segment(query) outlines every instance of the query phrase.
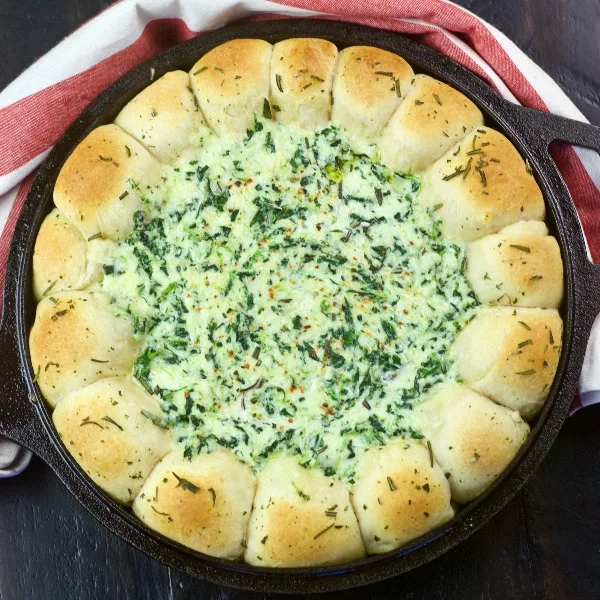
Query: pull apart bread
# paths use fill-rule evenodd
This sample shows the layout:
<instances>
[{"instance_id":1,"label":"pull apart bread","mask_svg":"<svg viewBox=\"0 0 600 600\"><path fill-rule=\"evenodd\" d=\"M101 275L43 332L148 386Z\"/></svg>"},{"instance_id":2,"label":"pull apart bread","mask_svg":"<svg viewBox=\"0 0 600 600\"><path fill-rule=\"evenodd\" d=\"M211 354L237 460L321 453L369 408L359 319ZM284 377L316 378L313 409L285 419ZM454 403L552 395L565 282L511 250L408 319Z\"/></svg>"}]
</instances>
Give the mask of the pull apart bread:
<instances>
[{"instance_id":1,"label":"pull apart bread","mask_svg":"<svg viewBox=\"0 0 600 600\"><path fill-rule=\"evenodd\" d=\"M447 523L459 508L485 491L516 457L551 389L561 351L563 268L559 246L544 224L545 208L542 193L525 161L505 136L484 124L482 112L462 93L428 75L416 74L402 57L374 47L358 46L341 50L321 39L287 39L273 45L259 39L236 39L208 51L189 71L167 72L131 100L111 124L97 127L75 148L63 166L54 188L54 208L40 227L33 259L33 292L39 304L30 336L30 360L41 392L53 409L53 421L66 447L90 478L118 503L132 504L134 514L148 527L197 552L266 567L298 567L341 564L396 549ZM209 227L202 211L221 209L253 179L240 176L234 186L203 179L202 157L216 147L223 162L232 149L264 133L265 126L302 141L291 160L294 182L302 179L299 197L329 198L329 210L355 210L348 226L337 212L344 243L364 234L363 255L376 226L387 220L398 228L380 238L400 245L411 215L383 210L395 192L384 187L397 179L407 187L438 243L447 244L435 256L420 247L392 269L379 290L361 293L365 280L353 276L337 290L352 286L354 304L336 297L314 304L312 287L284 293L282 272L258 289L259 275L238 275L253 303L284 297L274 311L263 345L283 334L310 335L326 318L340 321L339 339L290 344L329 378L349 366L348 347L369 347L370 357L402 341L408 317L372 320L369 306L381 301L390 316L397 300L419 303L414 261L431 262L431 290L451 285L464 291L463 319L450 333L440 359L445 366L432 375L433 360L407 377L412 391L394 394L415 407L392 428L375 414L390 381L401 381L417 345L426 351L432 335L386 355L379 388L365 369L336 392L361 417L351 421L350 407L336 416L334 395L319 406L316 418L303 411L316 388L293 381L270 388L267 375L240 388L241 410L256 410L259 391L278 399L259 419L286 416L264 453L243 453L241 443L207 428L209 416L224 408L217 398L199 412L190 393L189 371L180 369L181 384L165 395L163 382L181 365L172 350L192 339L190 315L204 307L182 309L177 344L165 340L163 349L149 348L146 335L170 319L164 300L210 283L198 253L197 284L169 285L163 225L150 229L150 207L165 203L186 156L187 182L197 179L208 199L196 211L197 222ZM113 257L130 244L138 260L151 243L163 261L160 269L141 263L139 293L154 289L159 318L119 302L119 289L106 287L108 276L137 268ZM372 219L365 217L351 188L358 169L343 171L343 161L370 160L370 170L378 175ZM358 437L334 450L320 437L330 415ZM245 428L242 413L223 413L222 426L231 418L248 448L267 431L260 426ZM303 177L304 170L334 148L344 158L325 165L323 179ZM220 324L208 325L211 346L195 355L208 356L232 338ZM334 274L344 263L360 260L343 254L316 263ZM210 302L225 302L237 288L236 278L222 283ZM265 140L265 165L282 165L269 131ZM246 346L250 363L277 369L266 353ZM243 235L286 216L265 216L258 210ZM244 203L229 207L218 227L228 226L244 213ZM313 421L312 434L296 439L288 423L301 427L304 419ZM375 245L380 261L365 271L374 279L389 255ZM295 306L298 314L286 325L277 325L278 314ZM232 301L220 309L226 323L241 305ZM318 462L330 452L337 454L337 472ZM436 280L442 268L454 270L452 284ZM332 132L347 137L320 145L316 141ZM233 260L229 256L211 267L215 276ZM194 451L180 442L191 435L199 442ZM312 459L302 460L312 439L317 441ZM304 393L292 409L286 403L299 389ZM309 216L286 231L307 226ZM276 172L271 188L283 189ZM184 230L194 239L196 224ZM197 369L199 385L208 376ZM153 371L155 357L165 361ZM171 209L169 219L183 218Z\"/></svg>"}]
</instances>

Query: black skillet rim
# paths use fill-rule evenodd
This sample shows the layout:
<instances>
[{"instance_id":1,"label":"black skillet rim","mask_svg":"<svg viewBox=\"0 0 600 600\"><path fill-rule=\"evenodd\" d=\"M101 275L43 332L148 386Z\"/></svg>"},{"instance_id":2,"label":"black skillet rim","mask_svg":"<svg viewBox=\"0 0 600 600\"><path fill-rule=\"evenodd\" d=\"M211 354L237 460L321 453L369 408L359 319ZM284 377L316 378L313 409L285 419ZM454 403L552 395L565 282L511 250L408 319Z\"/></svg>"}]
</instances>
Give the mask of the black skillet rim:
<instances>
[{"instance_id":1,"label":"black skillet rim","mask_svg":"<svg viewBox=\"0 0 600 600\"><path fill-rule=\"evenodd\" d=\"M106 90L76 120L64 134L41 166L16 226L7 271L1 344L15 380L11 389L0 389L0 398L21 415L10 434L47 461L73 495L106 527L155 559L213 582L255 591L297 593L330 591L365 585L397 575L432 560L463 540L486 522L515 495L549 449L566 416L575 389L590 327L598 306L586 291L585 280L589 277L600 278L587 259L580 225L567 189L547 153L547 143L558 137L552 121L505 101L475 75L435 51L399 34L337 21L289 19L230 26L197 37L172 48L132 69ZM189 550L145 528L135 517L105 496L77 466L54 431L48 411L37 388L28 355L27 333L34 313L30 267L33 244L42 219L52 206L51 192L58 170L72 149L94 126L112 121L118 109L150 82L151 69L155 78L178 67L187 70L202 54L220 43L238 37L258 37L274 42L293 36L320 37L342 46L361 44L375 45L402 55L419 72L426 72L451 84L475 101L485 114L488 122L502 130L529 160L549 208L548 223L559 242L565 267L566 296L562 311L565 327L562 356L550 396L527 442L514 461L484 494L464 509L452 521L398 550L336 567L289 569L267 569L209 557Z\"/></svg>"}]
</instances>

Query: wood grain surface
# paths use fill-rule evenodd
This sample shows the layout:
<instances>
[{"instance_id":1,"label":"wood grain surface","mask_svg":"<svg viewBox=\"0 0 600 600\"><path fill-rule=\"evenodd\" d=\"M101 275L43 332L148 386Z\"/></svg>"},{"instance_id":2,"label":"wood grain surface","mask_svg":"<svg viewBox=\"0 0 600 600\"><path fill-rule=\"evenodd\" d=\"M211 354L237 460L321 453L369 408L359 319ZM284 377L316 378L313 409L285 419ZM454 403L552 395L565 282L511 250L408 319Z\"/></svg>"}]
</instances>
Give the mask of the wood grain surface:
<instances>
[{"instance_id":1,"label":"wood grain surface","mask_svg":"<svg viewBox=\"0 0 600 600\"><path fill-rule=\"evenodd\" d=\"M581 411L567 421L552 450L520 494L488 524L455 549L435 561L404 576L358 590L326 595L328 600L347 599L465 600L502 599L529 600L600 599L600 405ZM29 469L17 478L0 481L0 600L192 600L240 600L279 597L252 594L206 583L159 564L126 544L96 522L68 493L48 467L35 457ZM600 125L600 1L594 0L458 0L460 4L492 23L507 35L554 78L590 120ZM2 54L0 89L7 85L19 73L71 31L111 3L107 0L0 0L0 39Z\"/></svg>"}]
</instances>

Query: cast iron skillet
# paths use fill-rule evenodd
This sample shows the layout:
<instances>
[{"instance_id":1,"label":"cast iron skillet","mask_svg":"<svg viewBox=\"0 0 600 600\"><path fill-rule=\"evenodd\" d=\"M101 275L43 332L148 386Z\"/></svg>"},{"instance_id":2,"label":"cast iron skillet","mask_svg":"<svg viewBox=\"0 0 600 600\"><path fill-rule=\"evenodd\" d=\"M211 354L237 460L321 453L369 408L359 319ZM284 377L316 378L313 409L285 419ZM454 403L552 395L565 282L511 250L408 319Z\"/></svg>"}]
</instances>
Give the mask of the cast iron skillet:
<instances>
[{"instance_id":1,"label":"cast iron skillet","mask_svg":"<svg viewBox=\"0 0 600 600\"><path fill-rule=\"evenodd\" d=\"M103 525L145 553L167 564L213 582L263 592L319 592L356 587L389 578L426 563L450 549L483 525L519 491L551 446L564 421L576 387L591 325L600 309L600 267L590 263L577 214L567 189L548 152L548 146L554 139L600 150L600 128L526 109L503 100L478 77L438 53L400 35L358 25L322 20L281 20L233 26L205 34L181 44L139 65L106 90L80 115L55 146L39 170L17 224L10 251L4 294L4 309L0 333L3 372L0 383L0 433L28 447L49 464L67 488ZM35 382L28 347L28 333L36 311L31 285L32 252L40 224L52 206L52 191L58 172L72 149L95 127L112 121L122 107L150 83L151 68L156 78L173 69L189 70L198 58L217 45L237 37L258 37L274 43L288 37L322 37L341 47L360 44L377 46L402 55L415 69L450 83L471 98L484 112L487 122L505 133L530 162L548 206L547 223L560 246L565 269L565 297L562 308L564 331L562 354L550 395L526 443L511 465L486 492L446 524L397 551L334 567L294 569L258 568L206 556L187 549L145 528L130 512L112 501L86 476L66 450L52 426L51 417Z\"/></svg>"}]
</instances>

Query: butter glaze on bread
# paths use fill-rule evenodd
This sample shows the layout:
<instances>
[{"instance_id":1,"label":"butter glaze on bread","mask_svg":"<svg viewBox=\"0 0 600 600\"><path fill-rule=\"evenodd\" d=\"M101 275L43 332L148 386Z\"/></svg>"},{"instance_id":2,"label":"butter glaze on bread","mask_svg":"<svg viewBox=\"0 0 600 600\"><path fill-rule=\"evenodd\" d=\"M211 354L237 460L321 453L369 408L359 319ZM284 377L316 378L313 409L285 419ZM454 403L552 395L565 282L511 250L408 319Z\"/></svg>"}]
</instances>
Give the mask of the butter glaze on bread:
<instances>
[{"instance_id":1,"label":"butter glaze on bread","mask_svg":"<svg viewBox=\"0 0 600 600\"><path fill-rule=\"evenodd\" d=\"M170 449L171 437L168 430L153 423L152 416L158 421L161 413L158 402L138 386L125 378L108 378L99 381L68 395L53 411L53 422L63 442L92 480L117 501L123 503L132 502L155 465Z\"/></svg>"},{"instance_id":2,"label":"butter glaze on bread","mask_svg":"<svg viewBox=\"0 0 600 600\"><path fill-rule=\"evenodd\" d=\"M141 208L141 196L146 190L159 182L160 164L142 145L114 124L97 127L78 145L67 159L58 176L54 191L54 203L65 217L87 238L100 234L110 239L119 240L125 238L133 228L133 213ZM140 189L137 184L144 181L144 189Z\"/></svg>"},{"instance_id":3,"label":"butter glaze on bread","mask_svg":"<svg viewBox=\"0 0 600 600\"><path fill-rule=\"evenodd\" d=\"M490 235L469 244L467 256L467 277L477 297L482 303L545 308L558 308L562 300L563 292L563 268L559 245L553 236L538 236L534 224L532 234L523 233Z\"/></svg>"},{"instance_id":4,"label":"butter glaze on bread","mask_svg":"<svg viewBox=\"0 0 600 600\"><path fill-rule=\"evenodd\" d=\"M273 118L284 123L293 124L307 130L313 130L325 126L330 119L331 107L331 94L333 75L338 53L336 46L327 41L313 38L294 38L279 42L274 45L271 59L270 76L271 107Z\"/></svg>"},{"instance_id":5,"label":"butter glaze on bread","mask_svg":"<svg viewBox=\"0 0 600 600\"><path fill-rule=\"evenodd\" d=\"M469 502L482 493L510 463L528 436L529 427L517 412L498 405L464 385L450 384L435 387L430 394L431 398L424 401L419 409L427 415L425 433L431 443L435 459L447 474L453 499L460 503Z\"/></svg>"},{"instance_id":6,"label":"butter glaze on bread","mask_svg":"<svg viewBox=\"0 0 600 600\"><path fill-rule=\"evenodd\" d=\"M488 127L479 127L447 152L424 172L421 200L436 210L436 214L442 219L444 236L457 241L473 241L521 220L544 220L545 208L541 191L520 155L508 139L500 133Z\"/></svg>"},{"instance_id":7,"label":"butter glaze on bread","mask_svg":"<svg viewBox=\"0 0 600 600\"><path fill-rule=\"evenodd\" d=\"M406 94L414 76L412 69L404 59L399 56L383 50L367 46L353 46L340 51L333 86L333 104L331 120L335 124L345 127L350 134L361 140L371 140L378 136L401 100L402 96Z\"/></svg>"},{"instance_id":8,"label":"butter glaze on bread","mask_svg":"<svg viewBox=\"0 0 600 600\"><path fill-rule=\"evenodd\" d=\"M368 450L358 467L352 500L359 522L362 534L368 553L382 553L397 548L437 527L452 518L454 511L450 503L450 488L443 471L438 464L432 463L428 450L418 442L401 440L382 447L373 447Z\"/></svg>"},{"instance_id":9,"label":"butter glaze on bread","mask_svg":"<svg viewBox=\"0 0 600 600\"><path fill-rule=\"evenodd\" d=\"M133 333L129 321L115 316L110 308L108 298L100 292L60 292L43 299L38 306L29 341L31 359L34 371L37 375L37 382L46 400L54 407L68 394L106 377L129 374L140 347L133 337Z\"/></svg>"},{"instance_id":10,"label":"butter glaze on bread","mask_svg":"<svg viewBox=\"0 0 600 600\"><path fill-rule=\"evenodd\" d=\"M250 516L255 489L255 479L250 468L228 451L218 451L208 454L199 454L189 460L183 457L181 448L170 452L155 468L144 484L133 505L133 511L145 524L167 537L186 546L209 555L222 558L237 559L243 554L247 527Z\"/></svg>"},{"instance_id":11,"label":"butter glaze on bread","mask_svg":"<svg viewBox=\"0 0 600 600\"><path fill-rule=\"evenodd\" d=\"M479 313L458 335L450 350L459 375L476 391L513 410L518 410L524 418L530 419L538 412L548 395L557 368L562 338L562 319L556 309L497 307L483 307Z\"/></svg>"},{"instance_id":12,"label":"butter glaze on bread","mask_svg":"<svg viewBox=\"0 0 600 600\"><path fill-rule=\"evenodd\" d=\"M35 296L38 301L46 294L56 293L65 290L78 290L86 288L91 283L100 280L101 274L97 264L87 261L87 243L79 230L63 217L57 209L53 209L43 222L36 239L33 258L33 287Z\"/></svg>"},{"instance_id":13,"label":"butter glaze on bread","mask_svg":"<svg viewBox=\"0 0 600 600\"><path fill-rule=\"evenodd\" d=\"M314 470L307 470L300 466L294 457L279 457L270 459L258 477L257 490L248 533L248 542L245 557L246 562L255 565L279 567L298 567L340 564L361 558L366 554L348 492L343 483Z\"/></svg>"},{"instance_id":14,"label":"butter glaze on bread","mask_svg":"<svg viewBox=\"0 0 600 600\"><path fill-rule=\"evenodd\" d=\"M252 129L255 114L262 115L265 101L269 99L269 75L272 47L268 42L256 39L236 39L216 47L201 58L190 70L192 87L208 125L220 136L227 134L244 135L247 129Z\"/></svg>"},{"instance_id":15,"label":"butter glaze on bread","mask_svg":"<svg viewBox=\"0 0 600 600\"><path fill-rule=\"evenodd\" d=\"M171 163L181 151L193 145L193 137L202 129L204 122L202 114L190 87L190 79L187 73L180 71L173 71L167 73L146 88L131 100L116 117L115 123L139 142L162 163Z\"/></svg>"},{"instance_id":16,"label":"butter glaze on bread","mask_svg":"<svg viewBox=\"0 0 600 600\"><path fill-rule=\"evenodd\" d=\"M439 158L475 128L483 125L483 115L476 105L461 93L442 82L425 75L415 75L414 81L384 129L378 144L380 149L382 162L399 172L419 172Z\"/></svg>"}]
</instances>

